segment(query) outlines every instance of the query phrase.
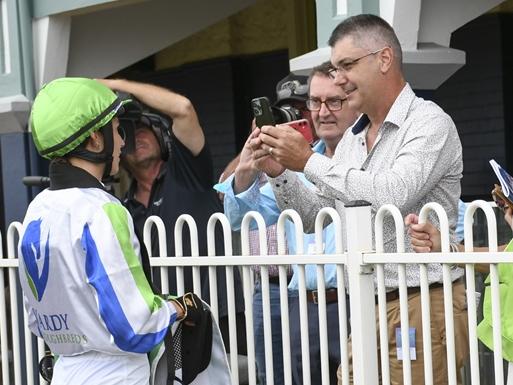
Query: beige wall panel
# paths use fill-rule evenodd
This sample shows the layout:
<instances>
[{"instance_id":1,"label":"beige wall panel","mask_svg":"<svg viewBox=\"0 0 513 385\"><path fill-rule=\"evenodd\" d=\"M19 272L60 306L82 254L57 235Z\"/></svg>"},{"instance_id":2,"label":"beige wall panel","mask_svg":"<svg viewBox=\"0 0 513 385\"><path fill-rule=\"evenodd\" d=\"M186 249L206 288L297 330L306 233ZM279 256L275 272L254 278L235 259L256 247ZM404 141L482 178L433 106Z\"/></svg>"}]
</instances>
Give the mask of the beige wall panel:
<instances>
[{"instance_id":1,"label":"beige wall panel","mask_svg":"<svg viewBox=\"0 0 513 385\"><path fill-rule=\"evenodd\" d=\"M236 14L165 49L156 54L155 63L157 70L174 67L187 63L219 57L232 56L274 51L287 48L289 43L289 29L288 24L295 22L294 14L290 12L292 0L260 0L254 5Z\"/></svg>"}]
</instances>

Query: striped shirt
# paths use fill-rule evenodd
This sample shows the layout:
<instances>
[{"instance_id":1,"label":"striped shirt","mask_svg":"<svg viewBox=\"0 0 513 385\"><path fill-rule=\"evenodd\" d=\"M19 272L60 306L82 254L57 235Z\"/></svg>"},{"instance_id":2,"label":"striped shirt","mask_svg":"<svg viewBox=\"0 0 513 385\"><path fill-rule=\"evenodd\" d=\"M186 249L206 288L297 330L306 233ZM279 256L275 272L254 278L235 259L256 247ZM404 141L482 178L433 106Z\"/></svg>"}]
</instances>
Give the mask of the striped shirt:
<instances>
[{"instance_id":1,"label":"striped shirt","mask_svg":"<svg viewBox=\"0 0 513 385\"><path fill-rule=\"evenodd\" d=\"M314 152L305 166L304 174L317 188L316 192L307 189L294 173L288 170L276 178L269 178L281 211L290 208L297 210L303 219L306 231L313 231L316 213L324 206L336 207L341 216L345 235L345 216L343 204L356 200L364 200L370 202L373 221L378 208L385 204L395 204L404 216L411 212L418 213L427 202L439 202L447 213L452 234L457 220L457 204L460 194L460 181L462 174L462 148L456 128L451 118L434 103L417 97L407 83L396 99L379 129L373 148L367 152L366 136L369 119L363 114L339 142L332 160ZM396 251L396 238L393 220L389 217L384 220L384 247L386 252ZM385 267L385 284L388 289L398 288L397 265L388 263ZM420 286L419 266L407 265L407 286ZM440 264L429 264L428 269L429 283L442 281L442 269ZM452 272L454 280L462 275L462 269L455 268ZM409 238L405 233L405 247L407 251L412 251ZM439 224L434 214L428 218L434 223Z\"/></svg>"}]
</instances>

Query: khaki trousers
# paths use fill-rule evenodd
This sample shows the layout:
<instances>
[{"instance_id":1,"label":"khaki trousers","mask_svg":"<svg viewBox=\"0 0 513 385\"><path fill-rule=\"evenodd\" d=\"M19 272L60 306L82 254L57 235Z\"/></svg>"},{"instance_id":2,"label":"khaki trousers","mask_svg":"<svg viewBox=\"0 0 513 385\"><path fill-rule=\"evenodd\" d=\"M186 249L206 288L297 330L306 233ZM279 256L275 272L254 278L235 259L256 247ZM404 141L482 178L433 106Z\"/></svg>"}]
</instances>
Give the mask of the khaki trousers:
<instances>
[{"instance_id":1,"label":"khaki trousers","mask_svg":"<svg viewBox=\"0 0 513 385\"><path fill-rule=\"evenodd\" d=\"M435 385L444 385L448 383L448 378L444 308L443 287L437 287L430 290L431 333L432 347L433 381ZM465 289L463 282L454 282L453 287L453 304L456 360L458 383L461 384L460 372L469 354L468 335L468 324ZM420 292L408 295L409 326L416 329L416 360L411 361L412 383L417 385L424 384L424 369L422 323ZM397 359L395 329L400 327L400 315L399 298L387 303L388 336L389 344L390 379L392 385L403 385L402 361ZM351 352L351 339L349 339L350 382L352 385ZM380 356L379 349L379 324L378 319L376 323L378 343L378 361ZM340 366L337 375L339 385L342 385ZM378 317L378 310L376 306L376 317Z\"/></svg>"}]
</instances>

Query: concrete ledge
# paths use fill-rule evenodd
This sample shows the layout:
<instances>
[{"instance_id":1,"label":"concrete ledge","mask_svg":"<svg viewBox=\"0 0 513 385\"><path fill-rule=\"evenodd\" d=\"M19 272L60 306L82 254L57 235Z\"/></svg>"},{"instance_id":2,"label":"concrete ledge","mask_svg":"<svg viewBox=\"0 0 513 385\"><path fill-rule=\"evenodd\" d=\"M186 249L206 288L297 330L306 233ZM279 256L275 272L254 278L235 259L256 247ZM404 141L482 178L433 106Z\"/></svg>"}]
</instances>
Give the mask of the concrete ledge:
<instances>
[{"instance_id":1,"label":"concrete ledge","mask_svg":"<svg viewBox=\"0 0 513 385\"><path fill-rule=\"evenodd\" d=\"M0 133L24 132L27 131L27 124L30 111L31 103L24 95L13 95L15 96L4 97L0 97Z\"/></svg>"},{"instance_id":2,"label":"concrete ledge","mask_svg":"<svg viewBox=\"0 0 513 385\"><path fill-rule=\"evenodd\" d=\"M431 43L419 43L416 50L403 51L403 68L406 79L414 89L421 89L430 90L438 88L439 86L465 64L465 52ZM324 47L316 50L290 60L290 70L295 73L308 75L312 67L325 61L330 59L331 47Z\"/></svg>"}]
</instances>

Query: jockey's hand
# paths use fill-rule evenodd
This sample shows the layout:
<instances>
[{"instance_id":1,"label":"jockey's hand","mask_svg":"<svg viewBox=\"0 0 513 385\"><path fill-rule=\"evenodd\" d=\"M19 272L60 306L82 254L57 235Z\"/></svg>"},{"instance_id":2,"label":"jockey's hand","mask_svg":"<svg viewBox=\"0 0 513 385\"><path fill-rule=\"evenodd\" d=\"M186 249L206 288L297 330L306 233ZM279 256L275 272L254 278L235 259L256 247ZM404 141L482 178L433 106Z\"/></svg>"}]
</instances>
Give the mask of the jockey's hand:
<instances>
[{"instance_id":1,"label":"jockey's hand","mask_svg":"<svg viewBox=\"0 0 513 385\"><path fill-rule=\"evenodd\" d=\"M203 308L203 304L200 298L193 293L186 293L184 296L171 299L171 301L178 310L178 314L182 314L182 317L179 317L179 320L183 320L187 325L193 325L200 321L205 310Z\"/></svg>"}]
</instances>

